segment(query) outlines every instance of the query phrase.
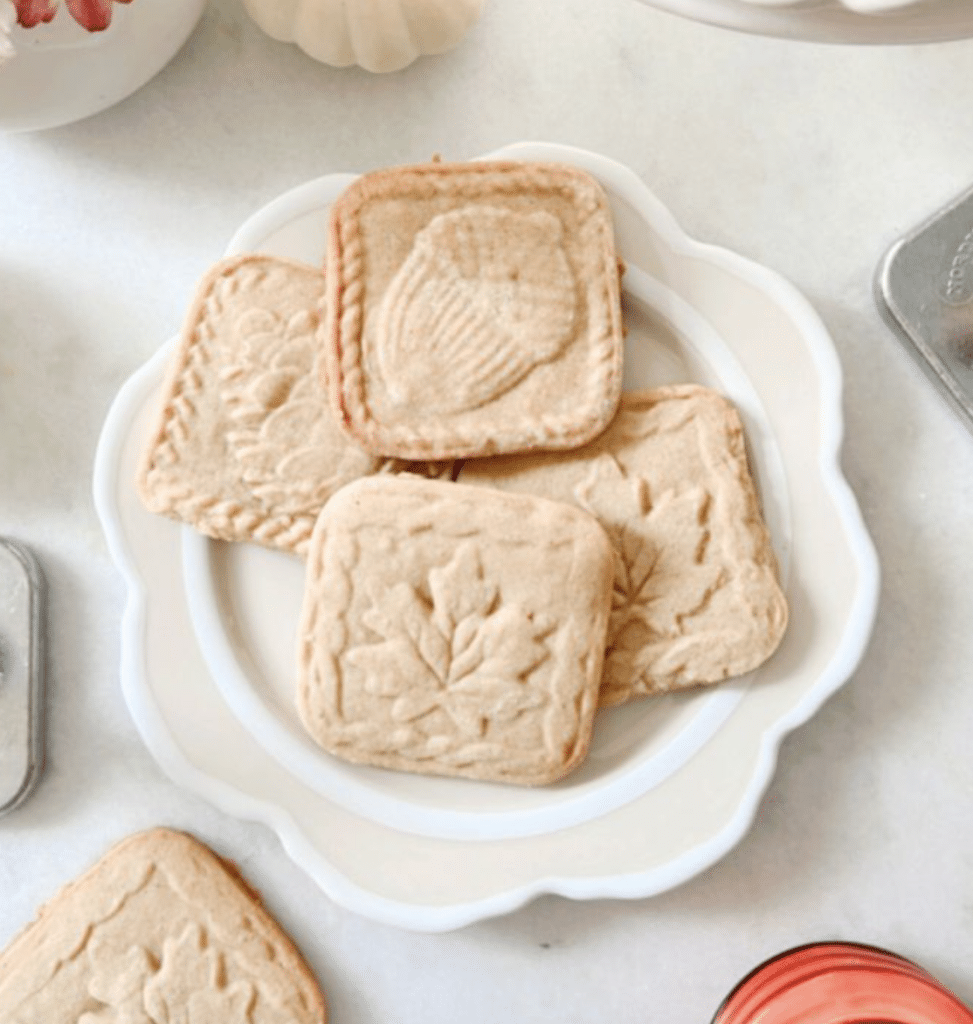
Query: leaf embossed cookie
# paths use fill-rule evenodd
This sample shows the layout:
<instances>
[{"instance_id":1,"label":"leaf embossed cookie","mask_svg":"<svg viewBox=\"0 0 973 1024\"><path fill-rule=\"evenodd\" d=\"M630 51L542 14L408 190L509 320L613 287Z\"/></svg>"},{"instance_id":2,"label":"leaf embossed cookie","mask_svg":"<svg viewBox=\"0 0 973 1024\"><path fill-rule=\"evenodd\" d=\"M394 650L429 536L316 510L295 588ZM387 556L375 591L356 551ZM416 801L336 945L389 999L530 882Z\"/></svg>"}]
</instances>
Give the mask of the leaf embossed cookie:
<instances>
[{"instance_id":1,"label":"leaf embossed cookie","mask_svg":"<svg viewBox=\"0 0 973 1024\"><path fill-rule=\"evenodd\" d=\"M619 414L609 429L592 443L571 453L470 460L460 472L460 481L571 502L593 514L606 530L616 550L616 576L601 698L602 705L615 705L633 698L721 680L755 669L777 649L787 623L787 604L777 579L776 562L751 479L739 417L731 403L715 392L697 385L680 385L624 394Z\"/></svg>"},{"instance_id":2,"label":"leaf embossed cookie","mask_svg":"<svg viewBox=\"0 0 973 1024\"><path fill-rule=\"evenodd\" d=\"M159 828L129 837L112 849L82 877L64 887L0 955L0 1024L275 1024L325 1024L327 1015L323 994L298 951L231 866L185 833Z\"/></svg>"},{"instance_id":3,"label":"leaf embossed cookie","mask_svg":"<svg viewBox=\"0 0 973 1024\"><path fill-rule=\"evenodd\" d=\"M586 755L598 695L613 579L613 553L608 539L592 517L569 506L530 497L402 476L362 479L341 490L323 511L312 538L298 652L298 709L307 730L324 749L347 760L401 770L525 784L545 784L566 775Z\"/></svg>"},{"instance_id":4,"label":"leaf embossed cookie","mask_svg":"<svg viewBox=\"0 0 973 1024\"><path fill-rule=\"evenodd\" d=\"M201 282L165 384L162 411L139 468L138 490L149 510L184 520L208 535L228 541L252 541L303 554L319 510L340 485L381 468L384 462L362 450L336 424L318 373L318 333L324 300L324 278L316 268L268 256L250 255L228 259L215 266Z\"/></svg>"},{"instance_id":5,"label":"leaf embossed cookie","mask_svg":"<svg viewBox=\"0 0 973 1024\"><path fill-rule=\"evenodd\" d=\"M602 187L583 171L555 164L492 163L432 164L373 172L358 179L332 207L327 266L328 290L327 373L333 407L344 425L369 451L409 459L438 459L537 449L562 449L581 445L606 427L617 408L621 385L622 339L619 281L610 210Z\"/></svg>"}]
</instances>

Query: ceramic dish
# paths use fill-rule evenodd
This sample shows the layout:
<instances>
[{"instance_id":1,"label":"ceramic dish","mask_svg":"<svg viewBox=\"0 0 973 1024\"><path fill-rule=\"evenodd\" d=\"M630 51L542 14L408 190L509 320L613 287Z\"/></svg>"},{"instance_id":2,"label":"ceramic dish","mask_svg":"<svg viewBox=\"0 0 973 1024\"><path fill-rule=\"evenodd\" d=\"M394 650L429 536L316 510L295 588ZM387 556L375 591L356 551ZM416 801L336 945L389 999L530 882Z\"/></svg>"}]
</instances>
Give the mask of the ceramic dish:
<instances>
[{"instance_id":1,"label":"ceramic dish","mask_svg":"<svg viewBox=\"0 0 973 1024\"><path fill-rule=\"evenodd\" d=\"M973 0L915 0L905 3L894 0L815 0L809 3L792 3L785 0L640 0L647 5L705 23L750 33L827 43L880 44L936 42L966 38L973 35Z\"/></svg>"},{"instance_id":2,"label":"ceramic dish","mask_svg":"<svg viewBox=\"0 0 973 1024\"><path fill-rule=\"evenodd\" d=\"M15 25L9 37L16 54L0 66L0 131L20 131L44 129L63 125L93 115L124 99L156 75L176 54L200 19L206 0L139 0L129 5L115 4L109 29L91 34L78 26L61 4L53 21L27 30Z\"/></svg>"},{"instance_id":3,"label":"ceramic dish","mask_svg":"<svg viewBox=\"0 0 973 1024\"><path fill-rule=\"evenodd\" d=\"M442 930L512 909L543 891L577 898L645 896L672 887L713 863L741 837L752 819L784 735L809 717L852 672L867 642L877 600L877 563L855 503L839 472L840 372L831 343L811 309L782 279L729 253L691 242L636 176L602 157L560 147L523 145L490 156L567 161L587 169L603 181L612 200L620 252L632 269L625 284L633 337L627 366L629 385L693 378L725 389L741 404L775 543L786 566L792 621L780 651L753 679L715 690L617 710L604 718L589 773L550 790L509 794L506 789L451 780L423 780L348 766L322 778L323 755L306 748L304 761L280 748L292 724L281 673L302 569L297 561L247 546L216 545L140 508L131 483L168 354L164 348L125 385L112 408L99 443L94 493L112 553L128 584L121 671L125 697L148 746L171 777L233 814L263 821L276 831L289 852L335 900L370 917L416 929ZM289 193L252 218L231 243L230 250L256 249L306 259L320 257L328 204L350 178L332 175ZM254 595L253 574L265 572L261 596ZM535 813L542 824L524 827Z\"/></svg>"}]
</instances>

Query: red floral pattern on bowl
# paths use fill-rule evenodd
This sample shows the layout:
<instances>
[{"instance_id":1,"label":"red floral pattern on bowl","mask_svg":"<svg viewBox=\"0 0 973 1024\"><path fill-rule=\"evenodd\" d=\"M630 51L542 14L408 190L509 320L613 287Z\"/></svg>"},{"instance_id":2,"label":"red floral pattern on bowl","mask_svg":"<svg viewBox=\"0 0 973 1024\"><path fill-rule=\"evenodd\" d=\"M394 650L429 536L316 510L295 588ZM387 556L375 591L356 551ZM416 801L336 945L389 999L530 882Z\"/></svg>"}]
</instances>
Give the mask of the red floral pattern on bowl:
<instances>
[{"instance_id":1,"label":"red floral pattern on bowl","mask_svg":"<svg viewBox=\"0 0 973 1024\"><path fill-rule=\"evenodd\" d=\"M65 0L67 8L74 19L87 30L92 32L105 30L111 23L113 2L130 3L132 0ZM57 10L58 0L13 0L17 13L18 23L25 28L31 28L54 19Z\"/></svg>"}]
</instances>

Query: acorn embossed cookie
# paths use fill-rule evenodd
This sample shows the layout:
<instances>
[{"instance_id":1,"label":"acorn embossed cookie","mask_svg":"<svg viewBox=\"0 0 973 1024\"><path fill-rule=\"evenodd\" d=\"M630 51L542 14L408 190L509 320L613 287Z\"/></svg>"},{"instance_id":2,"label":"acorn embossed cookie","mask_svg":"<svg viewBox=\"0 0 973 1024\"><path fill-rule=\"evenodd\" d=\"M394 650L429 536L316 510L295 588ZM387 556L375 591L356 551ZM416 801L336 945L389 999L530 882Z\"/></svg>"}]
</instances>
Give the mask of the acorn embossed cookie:
<instances>
[{"instance_id":1,"label":"acorn embossed cookie","mask_svg":"<svg viewBox=\"0 0 973 1024\"><path fill-rule=\"evenodd\" d=\"M534 785L556 781L578 765L587 752L598 696L613 580L613 552L608 538L592 517L571 506L536 498L401 476L362 479L342 489L323 510L312 538L298 648L298 710L308 731L324 749L349 761L414 772Z\"/></svg>"},{"instance_id":2,"label":"acorn embossed cookie","mask_svg":"<svg viewBox=\"0 0 973 1024\"><path fill-rule=\"evenodd\" d=\"M95 866L55 896L0 955L0 1024L326 1024L325 997L299 952L232 867L190 836L164 827L133 835L112 848Z\"/></svg>"},{"instance_id":3,"label":"acorn embossed cookie","mask_svg":"<svg viewBox=\"0 0 973 1024\"><path fill-rule=\"evenodd\" d=\"M139 468L137 487L148 509L188 522L201 532L227 541L251 541L303 554L319 510L335 490L352 479L378 470L384 462L359 448L335 422L318 370L318 334L324 300L324 278L319 270L296 262L262 255L246 255L219 262L199 285L163 389L162 409Z\"/></svg>"},{"instance_id":4,"label":"acorn embossed cookie","mask_svg":"<svg viewBox=\"0 0 973 1024\"><path fill-rule=\"evenodd\" d=\"M602 705L615 705L633 698L718 681L750 671L765 661L779 645L788 619L786 600L778 582L776 561L749 471L742 425L734 406L718 393L697 385L680 385L623 394L621 408L611 427L591 444L575 452L469 461L462 469L459 481L575 503L596 517L613 541L618 558L601 699Z\"/></svg>"},{"instance_id":5,"label":"acorn embossed cookie","mask_svg":"<svg viewBox=\"0 0 973 1024\"><path fill-rule=\"evenodd\" d=\"M561 449L579 446L607 427L617 407L621 389L622 337L619 278L610 209L603 188L583 171L557 164L506 163L432 164L372 172L356 180L332 207L327 258L328 315L326 336L327 378L335 414L369 452L409 459L440 459L539 449Z\"/></svg>"}]
</instances>

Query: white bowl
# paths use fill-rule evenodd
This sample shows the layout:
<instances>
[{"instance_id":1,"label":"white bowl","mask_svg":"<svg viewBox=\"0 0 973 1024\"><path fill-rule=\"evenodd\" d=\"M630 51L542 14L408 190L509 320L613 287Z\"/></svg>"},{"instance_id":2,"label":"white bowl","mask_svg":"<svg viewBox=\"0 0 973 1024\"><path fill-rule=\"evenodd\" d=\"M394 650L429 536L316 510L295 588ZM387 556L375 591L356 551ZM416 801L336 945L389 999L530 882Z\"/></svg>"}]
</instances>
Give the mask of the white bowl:
<instances>
[{"instance_id":1,"label":"white bowl","mask_svg":"<svg viewBox=\"0 0 973 1024\"><path fill-rule=\"evenodd\" d=\"M277 832L292 857L338 902L370 917L415 929L442 930L509 910L544 891L580 898L646 896L673 887L714 862L739 840L753 818L784 736L810 716L853 672L868 639L877 605L878 573L874 551L839 466L841 377L833 346L815 313L780 277L727 252L691 241L635 175L607 159L565 147L528 145L507 148L491 157L570 162L596 175L606 187L613 208L619 250L627 265L627 387L694 379L729 392L741 407L774 543L784 567L792 620L780 649L756 674L727 686L638 703L606 713L598 723L590 763L559 786L531 791L340 765L302 740L291 706L291 654L304 573L299 560L252 546L216 544L142 508L134 492L135 464L150 427L171 345L160 350L122 389L106 421L96 458L95 497L110 549L130 588L123 630L122 688L147 746L173 779L234 815L263 821ZM328 207L351 178L334 174L292 191L252 217L235 237L229 251L257 250L317 263L323 254Z\"/></svg>"},{"instance_id":2,"label":"white bowl","mask_svg":"<svg viewBox=\"0 0 973 1024\"><path fill-rule=\"evenodd\" d=\"M61 3L53 21L28 30L15 25L10 36L16 54L0 66L0 131L20 131L45 129L73 122L100 112L127 97L154 76L173 58L200 19L206 0L135 0L130 4L115 4L109 29L91 34L79 26Z\"/></svg>"}]
</instances>

